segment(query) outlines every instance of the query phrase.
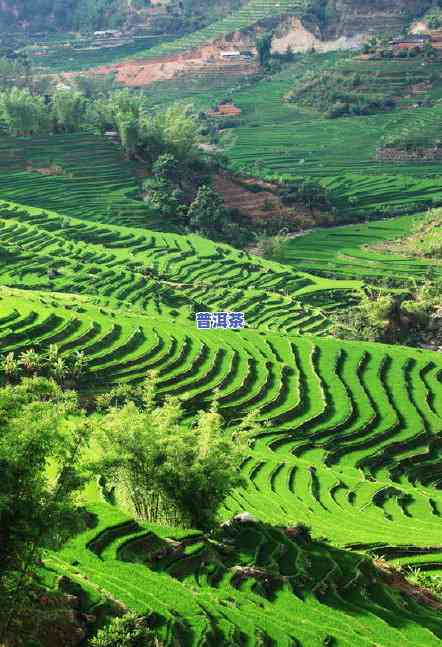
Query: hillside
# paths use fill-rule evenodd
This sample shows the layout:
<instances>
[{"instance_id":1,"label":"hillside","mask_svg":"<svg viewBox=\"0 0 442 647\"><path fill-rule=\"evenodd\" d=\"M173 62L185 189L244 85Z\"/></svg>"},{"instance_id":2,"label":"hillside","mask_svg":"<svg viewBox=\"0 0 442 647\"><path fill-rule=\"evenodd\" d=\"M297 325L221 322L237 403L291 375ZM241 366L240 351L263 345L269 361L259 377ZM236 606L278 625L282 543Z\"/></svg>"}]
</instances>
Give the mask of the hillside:
<instances>
[{"instance_id":1,"label":"hillside","mask_svg":"<svg viewBox=\"0 0 442 647\"><path fill-rule=\"evenodd\" d=\"M0 11L0 31L8 33L22 32L34 34L38 32L52 32L104 30L109 29L150 28L155 27L161 31L184 31L198 28L209 22L218 18L240 4L242 0L223 0L212 6L205 0L186 0L179 2L172 0L161 2L121 0L68 0L67 2L36 0L31 3L27 0L8 0L3 2Z\"/></svg>"},{"instance_id":2,"label":"hillside","mask_svg":"<svg viewBox=\"0 0 442 647\"><path fill-rule=\"evenodd\" d=\"M437 647L442 645L442 145L442 61L437 31L407 37L404 30L440 15L431 0L250 0L151 2L122 0L6 1L0 5L0 31L7 31L0 75L0 647Z\"/></svg>"},{"instance_id":3,"label":"hillside","mask_svg":"<svg viewBox=\"0 0 442 647\"><path fill-rule=\"evenodd\" d=\"M317 232L310 245L310 262L296 260L292 269L195 236L162 233L146 228L147 211L133 199L133 170L112 145L87 136L72 135L17 141L11 158L11 141L5 143L1 157L6 180L0 187L1 206L0 219L0 340L3 354L45 349L55 343L62 359L81 349L90 367L80 387L85 398L108 390L111 386L140 383L151 369L158 373L158 394L179 396L188 415L209 407L215 392L219 410L232 430L251 411L264 426L242 461L243 486L233 492L219 513L224 521L245 510L260 521L226 526L210 535L134 522L126 511L103 504L103 489L91 480L80 497L97 522L58 551L47 554L38 576L48 588L83 586L82 610L93 617L109 598L141 614L156 612L164 643L194 646L201 644L340 645L352 647L361 634L381 645L438 645L441 639L440 602L428 592L412 586L390 568L387 561L411 570L417 563L437 574L441 559L439 518L442 509L439 447L442 419L440 379L442 364L439 353L378 344L344 342L327 338L331 313L357 302L363 282L400 270L419 276L420 260L401 260L386 250L368 259L364 250L357 273L355 262L362 242L387 241L412 232L413 217L361 229L354 243L346 231L334 235L339 253L323 255ZM244 312L248 326L243 330L196 330L195 312L227 309ZM22 166L24 154L36 166L55 159L70 173L51 177ZM313 543L295 527L298 522L312 526ZM383 561L374 566L369 555L383 555ZM329 274L340 278L322 278L321 261ZM104 196L119 200L108 208Z\"/></svg>"}]
</instances>

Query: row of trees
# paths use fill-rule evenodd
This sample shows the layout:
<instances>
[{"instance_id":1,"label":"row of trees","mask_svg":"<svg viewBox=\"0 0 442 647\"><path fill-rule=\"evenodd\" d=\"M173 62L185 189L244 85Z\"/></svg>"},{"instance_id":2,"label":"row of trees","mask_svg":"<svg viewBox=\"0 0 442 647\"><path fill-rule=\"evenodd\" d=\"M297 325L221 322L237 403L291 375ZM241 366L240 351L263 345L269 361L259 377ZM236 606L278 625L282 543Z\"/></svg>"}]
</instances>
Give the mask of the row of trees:
<instances>
[{"instance_id":1,"label":"row of trees","mask_svg":"<svg viewBox=\"0 0 442 647\"><path fill-rule=\"evenodd\" d=\"M146 161L154 161L161 153L172 152L179 160L187 157L195 147L199 139L199 123L189 106L175 104L163 111L147 112L143 95L126 89L113 92L93 98L78 90L67 88L59 88L50 96L45 97L33 94L26 88L13 87L0 93L0 117L12 136L26 136L50 133L88 131L102 134L108 130L116 130L120 137L122 145L128 158L133 158L137 153L143 154Z\"/></svg>"},{"instance_id":2,"label":"row of trees","mask_svg":"<svg viewBox=\"0 0 442 647\"><path fill-rule=\"evenodd\" d=\"M81 351L75 351L66 356L62 356L57 345L52 343L47 351L41 352L31 348L15 356L14 351L6 354L0 358L0 369L3 373L7 382L13 384L25 376L33 377L38 376L52 377L60 386L79 386L83 378L87 375L88 369L88 363L85 354Z\"/></svg>"},{"instance_id":3,"label":"row of trees","mask_svg":"<svg viewBox=\"0 0 442 647\"><path fill-rule=\"evenodd\" d=\"M155 214L173 221L175 225L217 240L243 246L251 241L251 233L243 223L239 213L225 207L222 199L211 187L211 177L218 167L216 158L203 152L199 146L202 137L200 121L189 106L177 103L161 111L147 110L144 94L127 89L111 91L109 86L100 81L98 85L103 91L95 95L95 87L86 83L83 90L60 88L47 98L32 94L27 88L13 88L0 93L0 118L13 136L28 136L49 133L72 133L82 131L103 134L107 131L114 131L118 135L127 159L136 159L152 169L152 176L143 184L144 198Z\"/></svg>"}]
</instances>

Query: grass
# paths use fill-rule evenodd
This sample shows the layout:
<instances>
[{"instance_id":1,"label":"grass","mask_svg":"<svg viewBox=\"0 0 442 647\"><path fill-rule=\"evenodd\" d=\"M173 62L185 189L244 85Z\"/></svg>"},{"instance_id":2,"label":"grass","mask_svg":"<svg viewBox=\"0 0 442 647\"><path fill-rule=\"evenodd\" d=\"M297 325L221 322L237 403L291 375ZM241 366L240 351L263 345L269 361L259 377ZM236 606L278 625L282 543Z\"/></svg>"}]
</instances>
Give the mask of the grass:
<instances>
[{"instance_id":1,"label":"grass","mask_svg":"<svg viewBox=\"0 0 442 647\"><path fill-rule=\"evenodd\" d=\"M413 233L418 224L426 222L426 216L405 216L393 219L327 229L319 229L289 240L286 245L285 254L286 262L302 271L341 278L374 281L378 279L402 279L404 282L429 276L442 276L442 268L430 257L414 257L409 253L401 254L401 242L393 244L389 241L405 239Z\"/></svg>"},{"instance_id":2,"label":"grass","mask_svg":"<svg viewBox=\"0 0 442 647\"><path fill-rule=\"evenodd\" d=\"M64 574L85 587L92 609L108 596L139 612L156 611L161 617L165 644L200 645L355 645L439 645L442 629L437 613L392 589L362 552L380 554L407 569L417 562L423 569L440 563L440 517L442 513L440 438L442 432L441 359L439 353L366 343L341 342L327 337L329 313L355 303L364 280L411 274L424 277L429 263L372 249L373 244L408 235L418 218L413 216L311 233L289 241L288 257L294 267L271 262L197 236L183 236L149 228L149 215L132 194L136 185L132 169L112 145L85 137L15 142L8 157L7 141L3 142L0 158L3 173L0 182L0 335L2 354L57 343L63 356L76 349L85 351L91 372L81 387L88 392L106 390L114 384L141 382L152 368L158 372L160 393L179 396L189 413L209 407L216 390L220 409L231 430L252 409L264 426L242 461L245 485L233 492L219 512L221 521L247 509L261 522L236 533L191 538L190 545L153 563L149 556L170 537L180 540L193 532L134 523L128 512L104 505L97 485L91 481L82 494L83 502L95 516L93 526L47 557L44 581L55 584L55 574ZM249 325L243 331L196 330L195 311L243 310ZM34 169L52 156L68 171L64 176L48 177L22 169L32 159ZM299 521L309 524L317 540L307 546L283 530ZM105 207L108 197L119 200L119 215ZM422 549L428 549L428 560L421 560Z\"/></svg>"},{"instance_id":3,"label":"grass","mask_svg":"<svg viewBox=\"0 0 442 647\"><path fill-rule=\"evenodd\" d=\"M238 127L224 131L220 142L234 171L284 182L289 182L301 177L316 180L328 189L338 223L342 223L416 212L442 204L441 182L442 160L377 161L377 151L391 139L418 136L429 142L432 138L440 121L438 105L415 108L416 102L440 100L442 85L440 79L439 62L425 62L421 58L404 60L366 61L354 60L348 53L300 54L293 63L284 65L281 71L261 78L231 79L225 75L211 74L210 68L191 77L156 83L150 101L152 105L159 106L178 99L191 101L199 112L206 110L225 98L231 99L242 111ZM311 107L286 101L285 97L312 70L319 75L326 72L361 76L363 89L368 82L372 91L379 94L393 93L399 106L394 110L377 114L328 119ZM426 88L422 94L413 94L411 89L420 85Z\"/></svg>"}]
</instances>

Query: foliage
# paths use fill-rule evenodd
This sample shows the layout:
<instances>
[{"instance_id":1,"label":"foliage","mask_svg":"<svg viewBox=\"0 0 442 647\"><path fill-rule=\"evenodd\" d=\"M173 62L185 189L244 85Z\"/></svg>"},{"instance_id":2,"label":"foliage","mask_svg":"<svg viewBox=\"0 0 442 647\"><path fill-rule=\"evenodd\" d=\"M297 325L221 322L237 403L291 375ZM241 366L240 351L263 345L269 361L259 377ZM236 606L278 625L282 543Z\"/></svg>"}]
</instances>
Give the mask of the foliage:
<instances>
[{"instance_id":1,"label":"foliage","mask_svg":"<svg viewBox=\"0 0 442 647\"><path fill-rule=\"evenodd\" d=\"M17 357L12 351L0 357L0 369L4 374L7 381L13 383L21 376L29 376L52 377L61 387L70 386L68 387L77 386L78 387L87 374L88 368L88 363L85 355L83 351L74 351L65 356L61 356L57 344L52 344L43 352L39 352L31 347L24 351Z\"/></svg>"},{"instance_id":2,"label":"foliage","mask_svg":"<svg viewBox=\"0 0 442 647\"><path fill-rule=\"evenodd\" d=\"M83 126L86 110L86 99L84 95L77 91L63 89L59 89L52 95L52 107L55 120L58 128L63 131L68 132L78 132Z\"/></svg>"},{"instance_id":3,"label":"foliage","mask_svg":"<svg viewBox=\"0 0 442 647\"><path fill-rule=\"evenodd\" d=\"M333 211L333 206L329 191L317 181L310 179L299 178L299 179L294 178L289 184L284 185L281 194L281 198L284 204L291 206L297 204L303 204L309 208L311 213L315 208L323 211Z\"/></svg>"},{"instance_id":4,"label":"foliage","mask_svg":"<svg viewBox=\"0 0 442 647\"><path fill-rule=\"evenodd\" d=\"M442 138L440 130L440 126L442 115L442 105L434 105L427 108L419 114L412 120L408 120L404 122L400 122L387 133L382 139L381 146L383 147L413 152L413 151L426 150L428 160L437 157L442 149Z\"/></svg>"},{"instance_id":5,"label":"foliage","mask_svg":"<svg viewBox=\"0 0 442 647\"><path fill-rule=\"evenodd\" d=\"M253 236L249 229L243 226L238 214L234 210L226 208L222 197L209 185L202 185L199 188L195 198L190 205L185 216L185 220L190 230L214 240L224 241L233 244L239 248L251 241Z\"/></svg>"},{"instance_id":6,"label":"foliage","mask_svg":"<svg viewBox=\"0 0 442 647\"><path fill-rule=\"evenodd\" d=\"M441 235L442 223L442 209L430 210L426 217L419 220L408 235L400 240L389 244L385 244L385 248L396 253L417 258L430 259L438 263L442 258L442 239Z\"/></svg>"},{"instance_id":7,"label":"foliage","mask_svg":"<svg viewBox=\"0 0 442 647\"><path fill-rule=\"evenodd\" d=\"M197 528L208 528L213 522L218 508L225 498L241 481L238 470L245 441L241 430L235 435L224 429L221 416L214 410L199 413L193 426L184 420L183 408L177 399L169 399L161 406L156 406L154 383L146 382L142 397L142 406L137 406L133 399L120 408L112 408L97 424L104 458L97 463L96 470L116 483L123 492L137 516L150 521L164 520Z\"/></svg>"},{"instance_id":8,"label":"foliage","mask_svg":"<svg viewBox=\"0 0 442 647\"><path fill-rule=\"evenodd\" d=\"M165 154L169 154L182 162L194 154L196 145L199 141L199 125L197 119L192 113L191 106L178 103L170 105L167 109L149 115L145 115L140 124L141 132L141 145L144 157L152 161Z\"/></svg>"},{"instance_id":9,"label":"foliage","mask_svg":"<svg viewBox=\"0 0 442 647\"><path fill-rule=\"evenodd\" d=\"M259 62L262 68L267 68L270 62L271 56L273 33L266 33L259 37L256 42L256 47L258 52Z\"/></svg>"},{"instance_id":10,"label":"foliage","mask_svg":"<svg viewBox=\"0 0 442 647\"><path fill-rule=\"evenodd\" d=\"M78 526L79 520L76 513L74 493L85 484L79 466L82 450L89 437L89 426L78 406L76 396L70 392L64 392L52 381L42 378L25 378L17 387L7 386L0 389L0 400L2 420L2 434L0 440L0 538L0 595L2 599L2 617L0 639L4 639L13 619L9 612L18 616L20 600L27 592L35 567L35 563L43 548L50 546L55 548Z\"/></svg>"},{"instance_id":11,"label":"foliage","mask_svg":"<svg viewBox=\"0 0 442 647\"><path fill-rule=\"evenodd\" d=\"M286 255L286 249L287 235L279 234L275 236L267 236L265 235L258 238L258 249L261 256L266 259L275 261L284 262Z\"/></svg>"},{"instance_id":12,"label":"foliage","mask_svg":"<svg viewBox=\"0 0 442 647\"><path fill-rule=\"evenodd\" d=\"M411 577L411 581L415 582L419 586L428 589L435 595L440 599L442 599L442 577L439 575L432 575L428 573L417 568L412 571Z\"/></svg>"},{"instance_id":13,"label":"foliage","mask_svg":"<svg viewBox=\"0 0 442 647\"><path fill-rule=\"evenodd\" d=\"M426 283L411 290L397 291L396 292L373 288L366 291L358 306L343 312L338 312L334 317L334 323L331 329L334 335L343 339L378 341L389 343L401 343L411 345L418 345L427 340L436 345L441 342L441 335L442 331L440 307L442 295L442 286L436 283Z\"/></svg>"},{"instance_id":14,"label":"foliage","mask_svg":"<svg viewBox=\"0 0 442 647\"><path fill-rule=\"evenodd\" d=\"M139 617L134 613L127 613L126 615L111 619L108 625L104 629L100 629L97 635L89 641L90 647L159 647L163 644L157 639L149 628L145 618Z\"/></svg>"},{"instance_id":15,"label":"foliage","mask_svg":"<svg viewBox=\"0 0 442 647\"><path fill-rule=\"evenodd\" d=\"M307 73L286 96L286 101L294 102L322 111L328 118L336 118L344 116L361 115L366 115L393 109L396 105L393 94L386 91L382 93L367 90L366 83L358 73L346 74L331 70L318 73L314 72Z\"/></svg>"},{"instance_id":16,"label":"foliage","mask_svg":"<svg viewBox=\"0 0 442 647\"><path fill-rule=\"evenodd\" d=\"M26 89L20 89L14 86L13 88L0 94L0 113L1 117L5 122L10 132L15 136L34 135L44 133L48 131L50 126L48 115L48 111L43 98L34 96Z\"/></svg>"}]
</instances>

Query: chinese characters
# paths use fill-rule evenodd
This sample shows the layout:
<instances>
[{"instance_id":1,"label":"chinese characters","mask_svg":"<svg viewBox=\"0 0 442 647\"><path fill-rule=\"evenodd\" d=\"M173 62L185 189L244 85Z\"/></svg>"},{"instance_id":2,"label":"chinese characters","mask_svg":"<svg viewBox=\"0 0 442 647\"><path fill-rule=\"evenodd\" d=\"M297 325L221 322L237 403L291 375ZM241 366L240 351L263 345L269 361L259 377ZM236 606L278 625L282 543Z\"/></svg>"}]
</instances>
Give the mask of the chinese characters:
<instances>
[{"instance_id":1,"label":"chinese characters","mask_svg":"<svg viewBox=\"0 0 442 647\"><path fill-rule=\"evenodd\" d=\"M216 312L212 313L208 312L197 312L195 316L197 328L202 330L206 329L227 329L234 330L243 329L246 324L244 312Z\"/></svg>"}]
</instances>

